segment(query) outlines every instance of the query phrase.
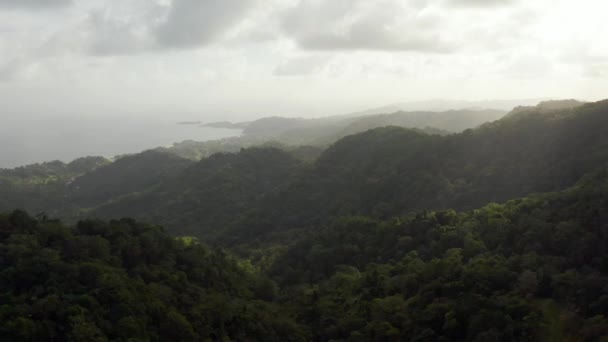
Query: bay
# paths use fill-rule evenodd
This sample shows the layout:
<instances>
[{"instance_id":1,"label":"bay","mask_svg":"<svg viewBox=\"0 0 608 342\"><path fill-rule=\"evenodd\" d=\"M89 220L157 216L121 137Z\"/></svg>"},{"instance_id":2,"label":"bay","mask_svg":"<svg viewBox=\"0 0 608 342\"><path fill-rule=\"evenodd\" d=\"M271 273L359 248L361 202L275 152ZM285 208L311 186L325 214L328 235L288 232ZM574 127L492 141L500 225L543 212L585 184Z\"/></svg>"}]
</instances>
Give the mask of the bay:
<instances>
[{"instance_id":1,"label":"bay","mask_svg":"<svg viewBox=\"0 0 608 342\"><path fill-rule=\"evenodd\" d=\"M4 124L0 125L0 168L9 168L41 162L56 160L67 162L80 157L89 156L100 156L111 157L123 154L135 153L161 146L168 146L185 140L206 141L241 135L241 130L222 129L203 127L196 123L184 124L178 124L179 120L168 118L158 119L111 118L93 117L69 118L29 118L25 117L17 118L13 117L2 120Z\"/></svg>"}]
</instances>

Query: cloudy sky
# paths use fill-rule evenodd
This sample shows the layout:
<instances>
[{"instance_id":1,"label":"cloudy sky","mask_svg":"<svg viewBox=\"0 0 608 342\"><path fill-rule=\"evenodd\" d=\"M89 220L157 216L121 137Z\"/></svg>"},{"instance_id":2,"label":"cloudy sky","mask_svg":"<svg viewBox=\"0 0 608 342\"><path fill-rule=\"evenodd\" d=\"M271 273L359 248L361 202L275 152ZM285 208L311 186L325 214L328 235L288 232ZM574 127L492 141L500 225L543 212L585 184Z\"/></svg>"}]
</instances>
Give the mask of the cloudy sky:
<instances>
[{"instance_id":1,"label":"cloudy sky","mask_svg":"<svg viewBox=\"0 0 608 342\"><path fill-rule=\"evenodd\" d=\"M443 98L468 100L547 97L595 100L607 97L608 81L608 5L605 0L179 0L0 0L0 115L128 115L136 117L173 115L180 118L239 119L269 115L314 116L343 113L396 102Z\"/></svg>"}]
</instances>

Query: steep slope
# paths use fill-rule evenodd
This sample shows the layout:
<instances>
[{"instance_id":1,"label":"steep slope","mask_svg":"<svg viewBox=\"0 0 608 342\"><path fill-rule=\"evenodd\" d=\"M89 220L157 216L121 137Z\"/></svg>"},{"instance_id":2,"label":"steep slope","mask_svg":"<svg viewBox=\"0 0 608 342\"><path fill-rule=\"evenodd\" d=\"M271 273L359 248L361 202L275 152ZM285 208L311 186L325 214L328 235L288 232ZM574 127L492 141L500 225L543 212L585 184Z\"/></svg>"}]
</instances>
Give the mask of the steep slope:
<instances>
[{"instance_id":1,"label":"steep slope","mask_svg":"<svg viewBox=\"0 0 608 342\"><path fill-rule=\"evenodd\" d=\"M223 231L229 244L257 236L261 233L301 228L326 222L335 216L359 214L385 218L421 209L469 209L493 201L503 201L536 192L554 191L570 186L583 175L608 162L608 101L581 105L567 103L566 109L555 109L555 104L519 109L502 119L462 133L445 136L427 134L397 127L385 127L345 137L331 146L312 164L302 162L292 157L297 153L270 148L245 149L233 154L220 154L194 164L165 152L152 151L122 159L77 178L67 188L63 183L61 191L47 186L41 186L49 195L39 197L34 204L47 204L23 207L66 217L100 216L111 217L131 216L158 221L173 231L206 236ZM303 149L301 159L314 159L317 150ZM41 192L20 194L25 197L35 196Z\"/></svg>"},{"instance_id":2,"label":"steep slope","mask_svg":"<svg viewBox=\"0 0 608 342\"><path fill-rule=\"evenodd\" d=\"M164 224L172 228L175 233L209 234L221 230L225 224L249 211L268 194L276 192L285 187L293 177L303 167L303 163L287 152L272 148L250 148L235 154L216 154L188 167L164 182L157 187L126 198L119 199L95 209L90 215L105 217L133 216L139 218L143 218Z\"/></svg>"},{"instance_id":3,"label":"steep slope","mask_svg":"<svg viewBox=\"0 0 608 342\"><path fill-rule=\"evenodd\" d=\"M262 264L268 260L276 260L268 268L268 272L290 295L287 300L289 306L301 308L303 323L310 327L319 340L344 340L357 335L361 340L486 341L506 341L587 340L601 340L608 337L608 289L605 285L608 279L608 169L602 168L566 191L532 196L499 204L491 204L468 212L444 211L422 211L387 221L381 221L366 217L342 217L325 226L294 233L296 242L283 250L269 248L260 256L258 250L251 254Z\"/></svg>"},{"instance_id":4,"label":"steep slope","mask_svg":"<svg viewBox=\"0 0 608 342\"><path fill-rule=\"evenodd\" d=\"M161 228L123 219L116 221L83 221L71 229L49 219L36 220L19 211L0 216L0 292L5 304L0 312L0 335L15 341L83 338L173 340L193 341L202 339L263 340L375 340L472 341L502 340L535 341L553 338L560 340L602 340L608 336L608 290L605 285L608 280L608 169L604 167L580 179L576 186L564 191L532 196L465 212L424 210L386 221L367 217L336 217L333 222L305 231L293 232L293 243L248 251L247 261L163 233Z\"/></svg>"},{"instance_id":5,"label":"steep slope","mask_svg":"<svg viewBox=\"0 0 608 342\"><path fill-rule=\"evenodd\" d=\"M452 110L443 112L395 112L391 114L387 114L365 117L358 119L345 128L345 135L358 133L370 129L386 126L397 126L407 128L419 128L424 129L429 127L451 133L460 132L471 128L475 128L484 123L494 121L499 119L505 115L505 111L493 110Z\"/></svg>"},{"instance_id":6,"label":"steep slope","mask_svg":"<svg viewBox=\"0 0 608 342\"><path fill-rule=\"evenodd\" d=\"M569 100L561 100L541 101L538 105L534 106L519 106L514 108L509 114L510 116L522 112L531 111L544 112L548 112L558 110L563 110L572 109L583 106L586 103L577 100L571 99Z\"/></svg>"},{"instance_id":7,"label":"steep slope","mask_svg":"<svg viewBox=\"0 0 608 342\"><path fill-rule=\"evenodd\" d=\"M76 178L69 186L69 198L71 203L75 203L82 208L94 207L116 198L138 192L148 191L153 187L158 185L164 180L175 176L194 163L189 160L181 158L169 153L151 150L136 154L123 157L112 163Z\"/></svg>"},{"instance_id":8,"label":"steep slope","mask_svg":"<svg viewBox=\"0 0 608 342\"><path fill-rule=\"evenodd\" d=\"M258 234L257 229L267 231L318 224L336 215L362 214L384 217L406 213L414 210L451 208L464 209L476 207L492 201L502 201L536 192L554 191L572 185L583 175L608 162L608 100L565 110L552 111L536 108L521 112L477 129L446 137L430 136L396 127L378 129L345 138L330 147L318 160L312 169L293 182L287 190L266 202L262 208L236 226L229 235L235 237L235 230L249 236Z\"/></svg>"}]
</instances>

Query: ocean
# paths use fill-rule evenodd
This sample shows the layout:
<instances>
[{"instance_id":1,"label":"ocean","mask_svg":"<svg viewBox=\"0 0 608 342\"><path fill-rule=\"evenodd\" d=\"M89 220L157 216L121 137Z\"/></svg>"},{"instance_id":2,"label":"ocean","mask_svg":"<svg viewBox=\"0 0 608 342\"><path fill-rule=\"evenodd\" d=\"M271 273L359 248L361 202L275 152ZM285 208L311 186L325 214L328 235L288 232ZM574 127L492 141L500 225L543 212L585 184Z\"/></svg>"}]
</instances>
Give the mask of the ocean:
<instances>
[{"instance_id":1,"label":"ocean","mask_svg":"<svg viewBox=\"0 0 608 342\"><path fill-rule=\"evenodd\" d=\"M179 120L163 119L104 118L97 117L79 118L16 118L3 118L3 122L0 126L0 168L9 168L48 161L59 160L67 162L80 157L89 156L100 156L111 157L123 154L135 153L161 146L169 146L176 142L187 140L204 141L240 135L240 130L221 129L202 127L197 124L178 124Z\"/></svg>"}]
</instances>

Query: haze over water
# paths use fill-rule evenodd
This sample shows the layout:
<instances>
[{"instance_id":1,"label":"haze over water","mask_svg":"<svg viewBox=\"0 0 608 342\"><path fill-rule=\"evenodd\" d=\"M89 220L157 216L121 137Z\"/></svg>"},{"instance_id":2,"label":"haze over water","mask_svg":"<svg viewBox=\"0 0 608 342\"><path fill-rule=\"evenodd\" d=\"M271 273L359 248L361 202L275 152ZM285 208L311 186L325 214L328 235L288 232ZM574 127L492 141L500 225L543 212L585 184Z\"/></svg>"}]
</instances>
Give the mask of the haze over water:
<instances>
[{"instance_id":1,"label":"haze over water","mask_svg":"<svg viewBox=\"0 0 608 342\"><path fill-rule=\"evenodd\" d=\"M112 157L116 155L139 152L160 146L167 146L180 141L189 140L204 141L239 135L241 131L233 130L208 128L197 125L185 125L177 124L177 120L156 118L151 120L124 118L119 120L115 117L58 118L8 118L9 123L0 126L0 168L9 168L46 161L59 160L68 162L76 158L87 156L99 156Z\"/></svg>"}]
</instances>

